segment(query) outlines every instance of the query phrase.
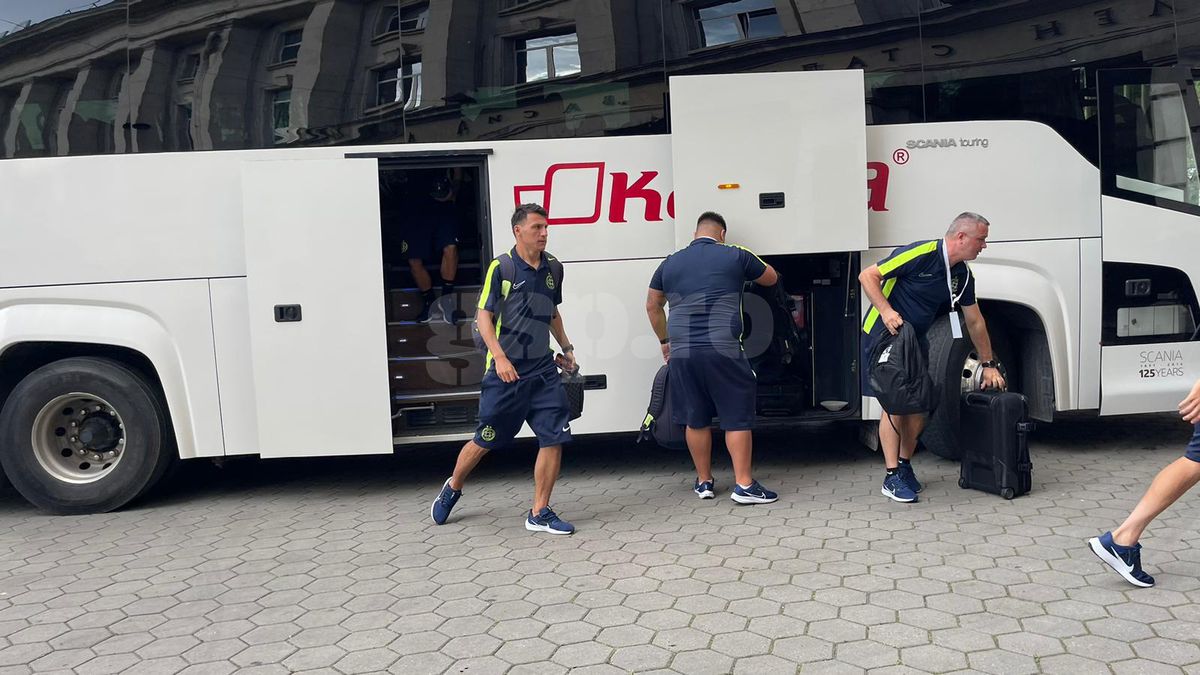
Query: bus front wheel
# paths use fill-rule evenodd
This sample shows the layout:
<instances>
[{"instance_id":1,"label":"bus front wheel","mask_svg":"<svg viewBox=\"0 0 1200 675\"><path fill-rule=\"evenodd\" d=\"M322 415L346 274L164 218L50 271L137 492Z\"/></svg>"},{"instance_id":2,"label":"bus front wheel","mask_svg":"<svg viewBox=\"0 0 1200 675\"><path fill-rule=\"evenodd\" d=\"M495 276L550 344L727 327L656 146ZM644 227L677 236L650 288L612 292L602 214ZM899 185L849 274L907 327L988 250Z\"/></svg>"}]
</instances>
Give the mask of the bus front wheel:
<instances>
[{"instance_id":1,"label":"bus front wheel","mask_svg":"<svg viewBox=\"0 0 1200 675\"><path fill-rule=\"evenodd\" d=\"M61 515L106 512L118 509L146 492L160 480L175 458L173 439L165 408L153 387L139 374L116 361L102 358L76 357L56 361L36 369L20 381L9 396L0 415L0 462L10 482L23 497L43 511Z\"/></svg>"},{"instance_id":2,"label":"bus front wheel","mask_svg":"<svg viewBox=\"0 0 1200 675\"><path fill-rule=\"evenodd\" d=\"M963 394L979 388L982 374L981 359L968 334L958 339L953 338L948 317L942 317L928 332L930 374L939 389L938 407L929 418L920 440L922 445L934 454L956 462L962 456L961 445L964 437L960 430L960 402ZM989 332L994 354L1005 366L1005 374L1020 372L1015 366L1014 353L1005 334L997 329ZM1015 383L1009 382L1009 388Z\"/></svg>"}]
</instances>

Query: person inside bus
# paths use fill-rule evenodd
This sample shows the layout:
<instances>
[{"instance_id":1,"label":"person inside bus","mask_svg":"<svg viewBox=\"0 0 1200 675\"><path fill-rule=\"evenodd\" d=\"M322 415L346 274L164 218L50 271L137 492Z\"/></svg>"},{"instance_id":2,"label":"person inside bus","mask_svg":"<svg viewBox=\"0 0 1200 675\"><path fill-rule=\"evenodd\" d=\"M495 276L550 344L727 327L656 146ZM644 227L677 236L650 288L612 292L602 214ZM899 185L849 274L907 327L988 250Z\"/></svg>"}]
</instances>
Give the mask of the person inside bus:
<instances>
[{"instance_id":1,"label":"person inside bus","mask_svg":"<svg viewBox=\"0 0 1200 675\"><path fill-rule=\"evenodd\" d=\"M437 170L426 173L424 185L416 193L413 205L413 218L406 226L402 250L407 256L411 272L422 298L422 308L416 319L419 323L428 323L439 318L452 325L466 316L458 307L455 286L458 264L458 216L456 207L457 185L455 170ZM440 258L441 297L434 296L432 276L425 266L425 261Z\"/></svg>"},{"instance_id":2,"label":"person inside bus","mask_svg":"<svg viewBox=\"0 0 1200 675\"><path fill-rule=\"evenodd\" d=\"M1193 425L1193 434L1183 456L1165 467L1156 475L1144 496L1121 525L1116 529L1089 540L1090 549L1105 563L1132 585L1139 587L1152 587L1155 582L1153 577L1142 569L1140 559L1141 545L1138 540L1152 521L1200 481L1200 379L1177 407L1183 420Z\"/></svg>"},{"instance_id":3,"label":"person inside bus","mask_svg":"<svg viewBox=\"0 0 1200 675\"><path fill-rule=\"evenodd\" d=\"M430 508L434 524L444 524L461 495L465 480L488 451L508 445L526 421L538 440L539 450L534 469L534 494L532 508L525 515L525 529L559 535L573 534L575 526L561 519L549 506L551 493L560 471L563 444L572 441L567 398L557 367L569 372L576 369L574 350L567 337L558 305L562 302L561 274L556 282L552 256L546 253L547 212L536 203L518 206L511 219L516 244L507 255L512 257L514 279L504 279L499 258L490 263L477 307L476 324L488 350L478 413L479 422L474 438L466 443L459 454L453 474L445 483ZM563 352L555 358L548 343L551 333Z\"/></svg>"},{"instance_id":4,"label":"person inside bus","mask_svg":"<svg viewBox=\"0 0 1200 675\"><path fill-rule=\"evenodd\" d=\"M917 242L897 248L886 258L862 271L858 278L872 306L863 323L862 363L867 364L875 344L886 332L895 335L905 321L914 327L924 351L928 356L927 332L945 307L949 307L952 330L956 338L961 337L961 325L956 307L961 307L967 330L983 362L983 388L1004 388L1005 383L994 355L984 319L976 302L974 281L966 262L973 260L985 249L990 223L977 213L964 212L953 220L944 238ZM897 502L916 502L923 487L912 468L911 460L925 422L925 414L890 415L884 410L879 425L879 437L885 461L886 472L881 493ZM865 367L861 369L864 396L874 396Z\"/></svg>"},{"instance_id":5,"label":"person inside bus","mask_svg":"<svg viewBox=\"0 0 1200 675\"><path fill-rule=\"evenodd\" d=\"M766 489L752 477L752 431L756 414L757 379L741 346L742 324L742 292L746 281L770 287L779 280L775 270L745 248L724 245L727 227L723 216L708 211L699 217L692 243L669 256L656 268L649 285L645 309L668 366L668 380L673 399L671 413L674 423L685 425L686 442L697 472L693 491L702 499L715 498L716 490L711 464L712 442L711 424L714 415L719 418L734 470L735 484L729 497L739 504L763 504L777 501L779 495ZM663 308L669 304L669 316Z\"/></svg>"}]
</instances>

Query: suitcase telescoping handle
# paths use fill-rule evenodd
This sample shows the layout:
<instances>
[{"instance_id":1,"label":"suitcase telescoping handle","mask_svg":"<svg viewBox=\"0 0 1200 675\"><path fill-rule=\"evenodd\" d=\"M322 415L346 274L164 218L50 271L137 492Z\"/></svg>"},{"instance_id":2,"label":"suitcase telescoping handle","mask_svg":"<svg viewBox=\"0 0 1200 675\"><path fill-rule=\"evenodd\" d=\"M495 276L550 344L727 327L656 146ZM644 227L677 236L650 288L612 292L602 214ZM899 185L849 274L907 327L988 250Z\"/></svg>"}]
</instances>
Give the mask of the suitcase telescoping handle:
<instances>
[{"instance_id":1,"label":"suitcase telescoping handle","mask_svg":"<svg viewBox=\"0 0 1200 675\"><path fill-rule=\"evenodd\" d=\"M985 395L977 391L973 391L965 394L965 402L969 404L980 403L986 404L990 399Z\"/></svg>"}]
</instances>

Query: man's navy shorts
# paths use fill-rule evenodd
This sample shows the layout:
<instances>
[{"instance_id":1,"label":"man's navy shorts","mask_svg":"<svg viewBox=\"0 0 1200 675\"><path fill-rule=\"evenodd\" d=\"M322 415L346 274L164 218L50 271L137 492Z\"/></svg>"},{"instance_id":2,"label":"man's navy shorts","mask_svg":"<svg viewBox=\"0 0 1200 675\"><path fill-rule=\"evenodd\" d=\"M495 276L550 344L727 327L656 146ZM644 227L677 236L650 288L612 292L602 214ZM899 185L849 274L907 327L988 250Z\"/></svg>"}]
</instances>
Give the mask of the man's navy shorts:
<instances>
[{"instance_id":1,"label":"man's navy shorts","mask_svg":"<svg viewBox=\"0 0 1200 675\"><path fill-rule=\"evenodd\" d=\"M1186 448L1185 457L1196 462L1200 462L1200 422L1194 426L1193 436Z\"/></svg>"},{"instance_id":2,"label":"man's navy shorts","mask_svg":"<svg viewBox=\"0 0 1200 675\"><path fill-rule=\"evenodd\" d=\"M877 396L870 384L869 376L872 363L872 351L879 340L885 334L882 332L875 335L863 335L861 339L861 358L859 370L860 376L861 395L869 397ZM929 351L929 344L925 333L918 336L919 343L928 361Z\"/></svg>"},{"instance_id":3,"label":"man's navy shorts","mask_svg":"<svg viewBox=\"0 0 1200 675\"><path fill-rule=\"evenodd\" d=\"M721 428L726 431L748 430L753 428L755 419L757 386L756 377L746 357L740 350L727 352L710 349L691 349L671 354L668 363L669 383L672 399L672 418L674 423L697 429L710 427L714 416L719 418Z\"/></svg>"},{"instance_id":4,"label":"man's navy shorts","mask_svg":"<svg viewBox=\"0 0 1200 675\"><path fill-rule=\"evenodd\" d=\"M421 219L404 227L403 244L404 257L409 260L437 261L441 259L443 250L448 246L457 244L458 227L452 213L435 219Z\"/></svg>"},{"instance_id":5,"label":"man's navy shorts","mask_svg":"<svg viewBox=\"0 0 1200 675\"><path fill-rule=\"evenodd\" d=\"M571 442L568 400L559 375L553 367L542 373L524 376L512 383L504 383L496 373L494 367L488 369L482 380L479 413L479 422L474 439L475 443L487 449L495 449L510 443L526 421L538 439L539 447L547 447Z\"/></svg>"}]
</instances>

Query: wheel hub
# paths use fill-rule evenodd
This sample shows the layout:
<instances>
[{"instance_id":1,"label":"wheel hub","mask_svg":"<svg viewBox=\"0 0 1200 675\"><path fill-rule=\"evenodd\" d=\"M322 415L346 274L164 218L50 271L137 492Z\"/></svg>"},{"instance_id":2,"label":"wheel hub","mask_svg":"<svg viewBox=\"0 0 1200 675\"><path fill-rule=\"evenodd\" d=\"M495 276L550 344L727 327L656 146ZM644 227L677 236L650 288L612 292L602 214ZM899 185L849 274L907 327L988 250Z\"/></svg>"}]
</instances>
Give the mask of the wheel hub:
<instances>
[{"instance_id":1,"label":"wheel hub","mask_svg":"<svg viewBox=\"0 0 1200 675\"><path fill-rule=\"evenodd\" d=\"M960 393L963 394L981 389L982 381L982 362L979 357L978 353L973 350L967 354L962 367L960 385Z\"/></svg>"},{"instance_id":2,"label":"wheel hub","mask_svg":"<svg viewBox=\"0 0 1200 675\"><path fill-rule=\"evenodd\" d=\"M31 438L33 451L39 463L50 475L61 481L74 484L86 484L101 479L119 463L124 451L126 440L123 420L116 410L104 399L89 393L77 392L60 396L47 403L35 417Z\"/></svg>"}]
</instances>

